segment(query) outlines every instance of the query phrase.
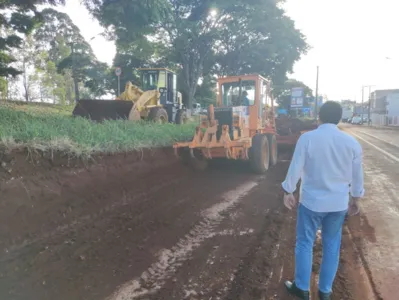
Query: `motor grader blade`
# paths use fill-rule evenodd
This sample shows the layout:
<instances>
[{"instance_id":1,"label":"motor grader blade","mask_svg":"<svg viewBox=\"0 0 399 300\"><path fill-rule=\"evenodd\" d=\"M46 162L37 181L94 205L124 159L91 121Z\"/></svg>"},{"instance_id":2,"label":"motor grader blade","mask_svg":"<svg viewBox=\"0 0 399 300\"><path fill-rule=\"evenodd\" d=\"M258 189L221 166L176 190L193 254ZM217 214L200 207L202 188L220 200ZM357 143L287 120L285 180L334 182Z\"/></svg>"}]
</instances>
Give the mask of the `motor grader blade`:
<instances>
[{"instance_id":1,"label":"motor grader blade","mask_svg":"<svg viewBox=\"0 0 399 300\"><path fill-rule=\"evenodd\" d=\"M78 101L73 111L73 116L78 116L90 119L94 121L100 122L104 120L113 120L122 119L129 120L129 116L134 104L132 101L105 100L97 100L86 99Z\"/></svg>"}]
</instances>

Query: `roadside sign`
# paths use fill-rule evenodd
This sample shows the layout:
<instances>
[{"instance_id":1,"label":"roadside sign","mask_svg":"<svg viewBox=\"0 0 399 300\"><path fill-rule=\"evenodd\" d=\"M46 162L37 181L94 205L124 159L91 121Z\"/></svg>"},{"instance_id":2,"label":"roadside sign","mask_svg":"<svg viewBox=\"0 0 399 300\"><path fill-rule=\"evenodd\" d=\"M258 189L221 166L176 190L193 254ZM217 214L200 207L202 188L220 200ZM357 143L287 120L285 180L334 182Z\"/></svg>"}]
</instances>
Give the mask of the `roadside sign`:
<instances>
[{"instance_id":1,"label":"roadside sign","mask_svg":"<svg viewBox=\"0 0 399 300\"><path fill-rule=\"evenodd\" d=\"M318 99L318 105L320 108L323 104L323 96L319 96Z\"/></svg>"},{"instance_id":2,"label":"roadside sign","mask_svg":"<svg viewBox=\"0 0 399 300\"><path fill-rule=\"evenodd\" d=\"M303 105L304 94L304 90L302 87L298 87L296 88L292 88L291 93L291 108L301 108Z\"/></svg>"},{"instance_id":3,"label":"roadside sign","mask_svg":"<svg viewBox=\"0 0 399 300\"><path fill-rule=\"evenodd\" d=\"M115 72L115 74L118 78L118 86L117 97L121 96L120 95L120 76L122 73L122 69L120 67L116 67Z\"/></svg>"},{"instance_id":4,"label":"roadside sign","mask_svg":"<svg viewBox=\"0 0 399 300\"><path fill-rule=\"evenodd\" d=\"M115 75L119 77L122 73L122 69L119 67L118 66L115 70Z\"/></svg>"},{"instance_id":5,"label":"roadside sign","mask_svg":"<svg viewBox=\"0 0 399 300\"><path fill-rule=\"evenodd\" d=\"M288 113L289 112L285 109L278 109L277 111L278 115L287 115Z\"/></svg>"}]
</instances>

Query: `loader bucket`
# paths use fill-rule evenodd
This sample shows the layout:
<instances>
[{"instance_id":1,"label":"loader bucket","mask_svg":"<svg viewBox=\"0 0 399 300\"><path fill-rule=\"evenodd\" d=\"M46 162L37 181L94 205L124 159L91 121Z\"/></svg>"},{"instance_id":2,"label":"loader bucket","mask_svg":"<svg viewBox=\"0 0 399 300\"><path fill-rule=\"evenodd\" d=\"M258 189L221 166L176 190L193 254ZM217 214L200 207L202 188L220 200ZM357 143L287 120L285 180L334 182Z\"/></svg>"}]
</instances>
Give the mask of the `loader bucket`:
<instances>
[{"instance_id":1,"label":"loader bucket","mask_svg":"<svg viewBox=\"0 0 399 300\"><path fill-rule=\"evenodd\" d=\"M73 116L78 116L90 119L96 121L100 122L104 120L111 120L122 119L129 120L129 114L133 106L133 101L113 100L93 100L85 99L78 101L73 111Z\"/></svg>"}]
</instances>

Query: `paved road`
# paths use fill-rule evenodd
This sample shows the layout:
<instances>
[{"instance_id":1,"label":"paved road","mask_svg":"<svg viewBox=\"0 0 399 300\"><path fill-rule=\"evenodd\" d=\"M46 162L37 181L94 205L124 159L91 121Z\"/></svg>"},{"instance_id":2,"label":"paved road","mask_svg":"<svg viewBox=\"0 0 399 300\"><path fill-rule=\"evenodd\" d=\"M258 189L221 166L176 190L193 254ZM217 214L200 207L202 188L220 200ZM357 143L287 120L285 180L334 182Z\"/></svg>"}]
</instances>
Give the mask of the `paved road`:
<instances>
[{"instance_id":1,"label":"paved road","mask_svg":"<svg viewBox=\"0 0 399 300\"><path fill-rule=\"evenodd\" d=\"M398 299L396 289L399 278L399 188L399 131L376 129L365 127L358 127L344 126L343 129L357 138L364 148L364 158L366 197L361 204L363 212L361 218L351 220L349 227L362 255L365 268L377 299L384 299L391 300Z\"/></svg>"}]
</instances>

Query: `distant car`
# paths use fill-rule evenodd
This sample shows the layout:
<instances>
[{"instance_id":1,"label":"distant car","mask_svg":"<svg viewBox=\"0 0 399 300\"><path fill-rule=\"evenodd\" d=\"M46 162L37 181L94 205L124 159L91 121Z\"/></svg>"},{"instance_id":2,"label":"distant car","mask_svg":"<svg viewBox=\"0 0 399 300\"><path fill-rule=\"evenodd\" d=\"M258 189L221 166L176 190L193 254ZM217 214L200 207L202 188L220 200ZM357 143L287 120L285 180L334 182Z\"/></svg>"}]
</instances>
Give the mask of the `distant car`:
<instances>
[{"instance_id":1,"label":"distant car","mask_svg":"<svg viewBox=\"0 0 399 300\"><path fill-rule=\"evenodd\" d=\"M362 125L363 123L363 121L361 117L360 116L356 116L352 118L351 123L351 124L356 125Z\"/></svg>"},{"instance_id":2,"label":"distant car","mask_svg":"<svg viewBox=\"0 0 399 300\"><path fill-rule=\"evenodd\" d=\"M343 108L342 118L342 122L347 123L349 123L349 120L352 118L353 114L353 110L345 108Z\"/></svg>"},{"instance_id":3,"label":"distant car","mask_svg":"<svg viewBox=\"0 0 399 300\"><path fill-rule=\"evenodd\" d=\"M344 123L350 123L351 121L351 117L345 117L347 118L343 117L341 121Z\"/></svg>"}]
</instances>

